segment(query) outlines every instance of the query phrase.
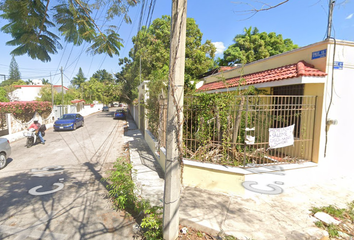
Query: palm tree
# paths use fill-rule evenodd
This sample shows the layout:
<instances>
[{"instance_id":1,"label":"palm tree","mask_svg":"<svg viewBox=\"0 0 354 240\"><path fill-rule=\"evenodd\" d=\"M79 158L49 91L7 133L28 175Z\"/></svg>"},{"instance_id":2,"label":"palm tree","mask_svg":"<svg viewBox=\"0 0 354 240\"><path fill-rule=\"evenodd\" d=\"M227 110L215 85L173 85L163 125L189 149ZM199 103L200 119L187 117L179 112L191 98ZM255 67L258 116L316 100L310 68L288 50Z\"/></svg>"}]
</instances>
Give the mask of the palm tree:
<instances>
[{"instance_id":1,"label":"palm tree","mask_svg":"<svg viewBox=\"0 0 354 240\"><path fill-rule=\"evenodd\" d=\"M42 83L43 85L50 84L49 81L50 80L42 79Z\"/></svg>"},{"instance_id":2,"label":"palm tree","mask_svg":"<svg viewBox=\"0 0 354 240\"><path fill-rule=\"evenodd\" d=\"M33 81L29 79L26 81L27 86L28 85L33 85Z\"/></svg>"}]
</instances>

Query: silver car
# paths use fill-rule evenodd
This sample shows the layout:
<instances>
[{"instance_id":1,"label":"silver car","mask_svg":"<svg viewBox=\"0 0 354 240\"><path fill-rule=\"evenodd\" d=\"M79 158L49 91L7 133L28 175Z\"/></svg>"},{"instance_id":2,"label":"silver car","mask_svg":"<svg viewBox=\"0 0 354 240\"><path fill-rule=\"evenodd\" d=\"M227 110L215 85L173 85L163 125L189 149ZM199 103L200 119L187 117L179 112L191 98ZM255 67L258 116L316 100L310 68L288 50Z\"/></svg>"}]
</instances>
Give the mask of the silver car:
<instances>
[{"instance_id":1,"label":"silver car","mask_svg":"<svg viewBox=\"0 0 354 240\"><path fill-rule=\"evenodd\" d=\"M5 138L0 138L0 169L4 168L5 167L7 163L7 159L11 154L11 148L9 140Z\"/></svg>"}]
</instances>

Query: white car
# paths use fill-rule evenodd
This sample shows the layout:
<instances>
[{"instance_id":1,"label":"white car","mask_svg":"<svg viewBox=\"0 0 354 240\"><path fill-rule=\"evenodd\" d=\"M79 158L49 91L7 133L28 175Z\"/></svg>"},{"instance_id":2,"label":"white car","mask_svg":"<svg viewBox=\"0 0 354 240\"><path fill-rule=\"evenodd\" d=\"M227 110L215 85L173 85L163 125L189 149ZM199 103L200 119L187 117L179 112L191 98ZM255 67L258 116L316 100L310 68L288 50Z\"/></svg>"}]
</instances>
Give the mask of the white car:
<instances>
[{"instance_id":1,"label":"white car","mask_svg":"<svg viewBox=\"0 0 354 240\"><path fill-rule=\"evenodd\" d=\"M4 168L5 167L7 163L7 159L11 154L11 148L9 140L5 138L0 138L0 169Z\"/></svg>"}]
</instances>

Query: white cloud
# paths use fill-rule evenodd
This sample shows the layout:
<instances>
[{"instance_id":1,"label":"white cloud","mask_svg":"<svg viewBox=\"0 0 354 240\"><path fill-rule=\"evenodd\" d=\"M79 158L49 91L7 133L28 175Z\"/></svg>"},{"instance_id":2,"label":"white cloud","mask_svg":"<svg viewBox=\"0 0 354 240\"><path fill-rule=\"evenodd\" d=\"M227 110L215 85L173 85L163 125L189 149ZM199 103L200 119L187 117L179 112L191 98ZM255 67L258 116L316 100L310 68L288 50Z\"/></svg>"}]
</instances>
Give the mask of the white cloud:
<instances>
[{"instance_id":1,"label":"white cloud","mask_svg":"<svg viewBox=\"0 0 354 240\"><path fill-rule=\"evenodd\" d=\"M213 43L216 48L216 55L221 54L223 54L224 51L226 47L225 47L223 42L213 42Z\"/></svg>"},{"instance_id":2,"label":"white cloud","mask_svg":"<svg viewBox=\"0 0 354 240\"><path fill-rule=\"evenodd\" d=\"M351 19L352 18L354 14L353 13L349 15L345 18L347 19Z\"/></svg>"}]
</instances>

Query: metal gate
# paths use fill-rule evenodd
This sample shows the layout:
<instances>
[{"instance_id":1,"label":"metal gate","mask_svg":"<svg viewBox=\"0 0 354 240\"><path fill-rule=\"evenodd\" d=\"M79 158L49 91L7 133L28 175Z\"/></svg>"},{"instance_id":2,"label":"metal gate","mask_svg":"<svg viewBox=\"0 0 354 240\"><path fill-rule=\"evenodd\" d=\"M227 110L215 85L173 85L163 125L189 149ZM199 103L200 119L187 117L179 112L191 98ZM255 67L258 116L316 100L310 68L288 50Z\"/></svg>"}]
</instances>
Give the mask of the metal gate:
<instances>
[{"instance_id":1,"label":"metal gate","mask_svg":"<svg viewBox=\"0 0 354 240\"><path fill-rule=\"evenodd\" d=\"M184 140L184 157L193 160L243 167L305 162L312 160L313 136L315 118L316 96L231 96L218 94L220 95L210 96L190 97L185 99L183 136ZM278 141L286 140L293 141L289 144L272 145L274 139ZM286 139L285 134L292 136Z\"/></svg>"},{"instance_id":2,"label":"metal gate","mask_svg":"<svg viewBox=\"0 0 354 240\"><path fill-rule=\"evenodd\" d=\"M4 113L0 113L0 136L8 135L9 133L7 121L6 114Z\"/></svg>"}]
</instances>

